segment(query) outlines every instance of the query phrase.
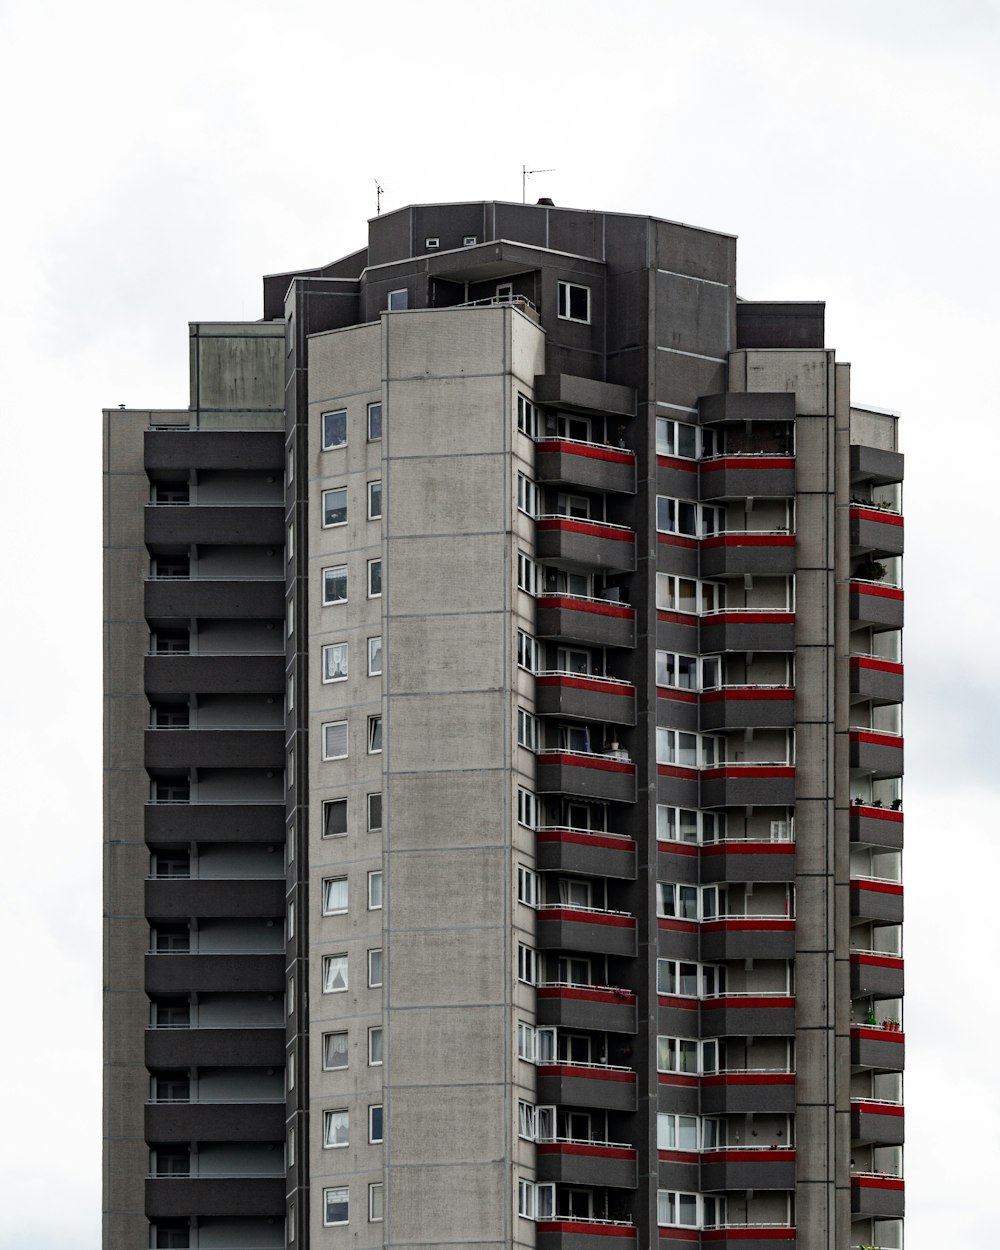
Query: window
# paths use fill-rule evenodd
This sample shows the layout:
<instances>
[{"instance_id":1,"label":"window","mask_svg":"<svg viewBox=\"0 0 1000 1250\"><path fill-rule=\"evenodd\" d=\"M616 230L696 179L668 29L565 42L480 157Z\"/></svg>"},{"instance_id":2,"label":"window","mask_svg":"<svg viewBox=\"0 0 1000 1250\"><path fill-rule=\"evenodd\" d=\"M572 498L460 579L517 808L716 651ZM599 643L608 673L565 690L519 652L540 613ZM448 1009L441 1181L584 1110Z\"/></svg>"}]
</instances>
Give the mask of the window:
<instances>
[{"instance_id":1,"label":"window","mask_svg":"<svg viewBox=\"0 0 1000 1250\"><path fill-rule=\"evenodd\" d=\"M657 1150L668 1150L697 1151L699 1147L698 1142L698 1116L682 1115L666 1113L657 1113Z\"/></svg>"},{"instance_id":2,"label":"window","mask_svg":"<svg viewBox=\"0 0 1000 1250\"><path fill-rule=\"evenodd\" d=\"M328 450L347 445L347 409L341 409L322 414L322 450Z\"/></svg>"},{"instance_id":3,"label":"window","mask_svg":"<svg viewBox=\"0 0 1000 1250\"><path fill-rule=\"evenodd\" d=\"M556 515L586 520L591 518L591 502L590 497L562 492L558 492L556 498Z\"/></svg>"},{"instance_id":4,"label":"window","mask_svg":"<svg viewBox=\"0 0 1000 1250\"><path fill-rule=\"evenodd\" d=\"M463 235L463 246L468 247L475 246L478 241L477 235Z\"/></svg>"},{"instance_id":5,"label":"window","mask_svg":"<svg viewBox=\"0 0 1000 1250\"><path fill-rule=\"evenodd\" d=\"M517 474L517 508L533 518L538 515L538 493L536 483L522 473Z\"/></svg>"},{"instance_id":6,"label":"window","mask_svg":"<svg viewBox=\"0 0 1000 1250\"><path fill-rule=\"evenodd\" d=\"M657 496L657 530L661 532L698 537L698 503L661 496Z\"/></svg>"},{"instance_id":7,"label":"window","mask_svg":"<svg viewBox=\"0 0 1000 1250\"><path fill-rule=\"evenodd\" d=\"M323 817L323 828L322 837L344 836L347 832L347 798L339 798L332 800L324 801L322 809Z\"/></svg>"},{"instance_id":8,"label":"window","mask_svg":"<svg viewBox=\"0 0 1000 1250\"><path fill-rule=\"evenodd\" d=\"M378 1144L383 1142L383 1105L369 1105L368 1111L369 1115L369 1144Z\"/></svg>"},{"instance_id":9,"label":"window","mask_svg":"<svg viewBox=\"0 0 1000 1250\"><path fill-rule=\"evenodd\" d=\"M190 577L190 556L185 554L159 556L154 561L154 570L153 574L156 579L186 579Z\"/></svg>"},{"instance_id":10,"label":"window","mask_svg":"<svg viewBox=\"0 0 1000 1250\"><path fill-rule=\"evenodd\" d=\"M288 1050L286 1058L287 1089L290 1091L295 1088L296 1072L296 1056L294 1050Z\"/></svg>"},{"instance_id":11,"label":"window","mask_svg":"<svg viewBox=\"0 0 1000 1250\"><path fill-rule=\"evenodd\" d=\"M324 915L344 914L348 911L348 877L338 877L336 878L327 878L322 881L322 909Z\"/></svg>"},{"instance_id":12,"label":"window","mask_svg":"<svg viewBox=\"0 0 1000 1250\"><path fill-rule=\"evenodd\" d=\"M540 878L536 872L523 865L518 865L518 901L530 907L535 908L540 904Z\"/></svg>"},{"instance_id":13,"label":"window","mask_svg":"<svg viewBox=\"0 0 1000 1250\"><path fill-rule=\"evenodd\" d=\"M324 1213L324 1226L345 1225L349 1222L349 1189L345 1187L324 1189L323 1193Z\"/></svg>"},{"instance_id":14,"label":"window","mask_svg":"<svg viewBox=\"0 0 1000 1250\"><path fill-rule=\"evenodd\" d=\"M657 1224L662 1227L703 1228L724 1224L726 1217L726 1199L721 1197L674 1191L657 1190Z\"/></svg>"},{"instance_id":15,"label":"window","mask_svg":"<svg viewBox=\"0 0 1000 1250\"><path fill-rule=\"evenodd\" d=\"M286 631L288 638L294 634L294 612L295 602L293 598L289 598L286 602Z\"/></svg>"},{"instance_id":16,"label":"window","mask_svg":"<svg viewBox=\"0 0 1000 1250\"><path fill-rule=\"evenodd\" d=\"M287 1166L292 1167L295 1163L295 1128L289 1128L287 1135L287 1147L286 1151L287 1157Z\"/></svg>"},{"instance_id":17,"label":"window","mask_svg":"<svg viewBox=\"0 0 1000 1250\"><path fill-rule=\"evenodd\" d=\"M382 406L381 402L368 403L367 418L368 441L379 441L382 436Z\"/></svg>"},{"instance_id":18,"label":"window","mask_svg":"<svg viewBox=\"0 0 1000 1250\"><path fill-rule=\"evenodd\" d=\"M518 943L518 978L523 982L533 985L537 984L537 976L538 962L537 951L522 943Z\"/></svg>"},{"instance_id":19,"label":"window","mask_svg":"<svg viewBox=\"0 0 1000 1250\"><path fill-rule=\"evenodd\" d=\"M381 1026L368 1028L368 1062L370 1066L380 1066L383 1062L383 1031Z\"/></svg>"},{"instance_id":20,"label":"window","mask_svg":"<svg viewBox=\"0 0 1000 1250\"><path fill-rule=\"evenodd\" d=\"M698 657L657 650L656 655L656 682L657 686L694 690L698 689Z\"/></svg>"},{"instance_id":21,"label":"window","mask_svg":"<svg viewBox=\"0 0 1000 1250\"><path fill-rule=\"evenodd\" d=\"M536 1059L536 1031L535 1026L519 1020L517 1031L518 1057L524 1061L534 1063Z\"/></svg>"},{"instance_id":22,"label":"window","mask_svg":"<svg viewBox=\"0 0 1000 1250\"><path fill-rule=\"evenodd\" d=\"M287 678L286 693L286 711L290 712L294 707L295 678L294 673L290 673Z\"/></svg>"},{"instance_id":23,"label":"window","mask_svg":"<svg viewBox=\"0 0 1000 1250\"><path fill-rule=\"evenodd\" d=\"M381 481L372 481L367 483L368 505L368 509L367 513L368 519L379 519L382 515L382 485Z\"/></svg>"},{"instance_id":24,"label":"window","mask_svg":"<svg viewBox=\"0 0 1000 1250\"><path fill-rule=\"evenodd\" d=\"M322 570L323 590L323 605L326 606L347 601L348 572L347 566L328 567Z\"/></svg>"},{"instance_id":25,"label":"window","mask_svg":"<svg viewBox=\"0 0 1000 1250\"><path fill-rule=\"evenodd\" d=\"M368 661L368 676L374 676L381 675L382 671L382 639L379 635L378 637L372 637L367 639Z\"/></svg>"},{"instance_id":26,"label":"window","mask_svg":"<svg viewBox=\"0 0 1000 1250\"><path fill-rule=\"evenodd\" d=\"M517 662L519 666L532 673L538 672L538 659L539 651L537 642L533 637L518 629L517 636Z\"/></svg>"},{"instance_id":27,"label":"window","mask_svg":"<svg viewBox=\"0 0 1000 1250\"><path fill-rule=\"evenodd\" d=\"M531 792L520 787L517 794L518 816L518 823L534 830L537 826L537 797Z\"/></svg>"},{"instance_id":28,"label":"window","mask_svg":"<svg viewBox=\"0 0 1000 1250\"><path fill-rule=\"evenodd\" d=\"M293 523L288 523L286 530L286 561L291 562L294 555L294 536L295 532Z\"/></svg>"},{"instance_id":29,"label":"window","mask_svg":"<svg viewBox=\"0 0 1000 1250\"><path fill-rule=\"evenodd\" d=\"M382 949L372 949L368 951L368 984L369 988L377 988L382 986L383 982L383 953Z\"/></svg>"},{"instance_id":30,"label":"window","mask_svg":"<svg viewBox=\"0 0 1000 1250\"><path fill-rule=\"evenodd\" d=\"M517 715L517 743L529 750L534 751L538 750L538 721L536 717L523 709L519 708Z\"/></svg>"},{"instance_id":31,"label":"window","mask_svg":"<svg viewBox=\"0 0 1000 1250\"><path fill-rule=\"evenodd\" d=\"M287 1239L290 1244L296 1240L296 1204L293 1202L288 1204L286 1219L286 1227Z\"/></svg>"},{"instance_id":32,"label":"window","mask_svg":"<svg viewBox=\"0 0 1000 1250\"><path fill-rule=\"evenodd\" d=\"M285 789L287 794L294 787L295 781L295 756L294 747L287 751L286 756Z\"/></svg>"},{"instance_id":33,"label":"window","mask_svg":"<svg viewBox=\"0 0 1000 1250\"><path fill-rule=\"evenodd\" d=\"M286 934L286 941L294 937L295 929L295 905L294 901L289 901L287 905Z\"/></svg>"},{"instance_id":34,"label":"window","mask_svg":"<svg viewBox=\"0 0 1000 1250\"><path fill-rule=\"evenodd\" d=\"M407 310L408 306L408 289L404 288L389 292L387 306L388 311L398 311Z\"/></svg>"},{"instance_id":35,"label":"window","mask_svg":"<svg viewBox=\"0 0 1000 1250\"><path fill-rule=\"evenodd\" d=\"M427 237L425 240L425 249L429 250L440 248L440 237Z\"/></svg>"},{"instance_id":36,"label":"window","mask_svg":"<svg viewBox=\"0 0 1000 1250\"><path fill-rule=\"evenodd\" d=\"M657 727L656 732L656 763L661 764L671 764L690 768L709 767L725 760L725 742L724 738L692 733Z\"/></svg>"},{"instance_id":37,"label":"window","mask_svg":"<svg viewBox=\"0 0 1000 1250\"><path fill-rule=\"evenodd\" d=\"M558 297L558 318L565 319L586 323L590 323L590 288L572 283L560 281L557 285Z\"/></svg>"},{"instance_id":38,"label":"window","mask_svg":"<svg viewBox=\"0 0 1000 1250\"><path fill-rule=\"evenodd\" d=\"M669 959L657 959L657 993L665 995L698 998L710 997L725 991L726 971L724 966L694 963Z\"/></svg>"},{"instance_id":39,"label":"window","mask_svg":"<svg viewBox=\"0 0 1000 1250\"><path fill-rule=\"evenodd\" d=\"M532 439L537 437L538 425L538 410L535 405L524 396L519 394L517 400L517 429Z\"/></svg>"},{"instance_id":40,"label":"window","mask_svg":"<svg viewBox=\"0 0 1000 1250\"><path fill-rule=\"evenodd\" d=\"M384 1217L384 1189L383 1182L373 1182L368 1185L369 1217L369 1222L381 1222Z\"/></svg>"},{"instance_id":41,"label":"window","mask_svg":"<svg viewBox=\"0 0 1000 1250\"><path fill-rule=\"evenodd\" d=\"M374 910L381 909L383 904L383 875L381 870L368 871L368 910Z\"/></svg>"},{"instance_id":42,"label":"window","mask_svg":"<svg viewBox=\"0 0 1000 1250\"><path fill-rule=\"evenodd\" d=\"M323 760L327 761L346 758L348 753L347 721L326 723L322 725Z\"/></svg>"},{"instance_id":43,"label":"window","mask_svg":"<svg viewBox=\"0 0 1000 1250\"><path fill-rule=\"evenodd\" d=\"M323 1070L336 1070L348 1068L348 1033L343 1031L323 1034Z\"/></svg>"},{"instance_id":44,"label":"window","mask_svg":"<svg viewBox=\"0 0 1000 1250\"><path fill-rule=\"evenodd\" d=\"M375 559L367 561L367 572L368 598L380 597L382 593L382 563L381 559Z\"/></svg>"},{"instance_id":45,"label":"window","mask_svg":"<svg viewBox=\"0 0 1000 1250\"><path fill-rule=\"evenodd\" d=\"M657 882L657 916L677 918L697 921L713 919L726 913L726 886L695 886L665 882Z\"/></svg>"},{"instance_id":46,"label":"window","mask_svg":"<svg viewBox=\"0 0 1000 1250\"><path fill-rule=\"evenodd\" d=\"M524 1100L518 1100L518 1136L532 1142L535 1138L535 1108L533 1104Z\"/></svg>"},{"instance_id":47,"label":"window","mask_svg":"<svg viewBox=\"0 0 1000 1250\"><path fill-rule=\"evenodd\" d=\"M725 833L724 815L711 812L657 805L657 839L661 841L678 841L691 843L706 842L713 842L723 837Z\"/></svg>"},{"instance_id":48,"label":"window","mask_svg":"<svg viewBox=\"0 0 1000 1250\"><path fill-rule=\"evenodd\" d=\"M294 480L295 464L295 451L294 444L289 444L286 448L286 485L291 485Z\"/></svg>"},{"instance_id":49,"label":"window","mask_svg":"<svg viewBox=\"0 0 1000 1250\"><path fill-rule=\"evenodd\" d=\"M343 525L347 524L347 487L322 491L322 524L324 528Z\"/></svg>"},{"instance_id":50,"label":"window","mask_svg":"<svg viewBox=\"0 0 1000 1250\"><path fill-rule=\"evenodd\" d=\"M326 683L346 680L348 675L348 646L346 642L322 646L322 681Z\"/></svg>"},{"instance_id":51,"label":"window","mask_svg":"<svg viewBox=\"0 0 1000 1250\"><path fill-rule=\"evenodd\" d=\"M537 1183L519 1179L518 1184L518 1213L520 1217L533 1220L544 1220L553 1219L555 1212L555 1185L551 1183Z\"/></svg>"},{"instance_id":52,"label":"window","mask_svg":"<svg viewBox=\"0 0 1000 1250\"><path fill-rule=\"evenodd\" d=\"M347 952L323 956L322 966L323 980L323 993L329 993L342 992L348 989L348 959Z\"/></svg>"},{"instance_id":53,"label":"window","mask_svg":"<svg viewBox=\"0 0 1000 1250\"><path fill-rule=\"evenodd\" d=\"M518 587L527 593L533 595L539 593L541 582L539 568L531 558L519 552L518 557Z\"/></svg>"},{"instance_id":54,"label":"window","mask_svg":"<svg viewBox=\"0 0 1000 1250\"><path fill-rule=\"evenodd\" d=\"M717 583L685 578L663 573L657 573L656 582L656 605L658 609L694 614L721 610L725 605L725 583Z\"/></svg>"},{"instance_id":55,"label":"window","mask_svg":"<svg viewBox=\"0 0 1000 1250\"><path fill-rule=\"evenodd\" d=\"M286 1011L288 1018L294 1014L295 1006L295 992L296 988L294 976L288 978L286 992Z\"/></svg>"},{"instance_id":56,"label":"window","mask_svg":"<svg viewBox=\"0 0 1000 1250\"><path fill-rule=\"evenodd\" d=\"M374 793L367 796L367 829L369 833L382 830L382 797L381 793Z\"/></svg>"},{"instance_id":57,"label":"window","mask_svg":"<svg viewBox=\"0 0 1000 1250\"><path fill-rule=\"evenodd\" d=\"M666 418L656 417L656 454L693 459L698 458L698 427Z\"/></svg>"},{"instance_id":58,"label":"window","mask_svg":"<svg viewBox=\"0 0 1000 1250\"><path fill-rule=\"evenodd\" d=\"M382 750L382 716L368 716L368 753L380 753Z\"/></svg>"}]
</instances>

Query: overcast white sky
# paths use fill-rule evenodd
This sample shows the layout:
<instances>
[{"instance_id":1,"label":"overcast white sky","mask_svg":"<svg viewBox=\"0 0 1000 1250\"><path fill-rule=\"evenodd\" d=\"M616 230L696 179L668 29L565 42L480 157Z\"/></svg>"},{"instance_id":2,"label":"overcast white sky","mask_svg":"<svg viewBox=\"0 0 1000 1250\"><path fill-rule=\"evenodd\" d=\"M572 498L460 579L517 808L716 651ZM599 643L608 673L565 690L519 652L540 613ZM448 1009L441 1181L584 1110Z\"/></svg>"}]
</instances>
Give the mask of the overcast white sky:
<instances>
[{"instance_id":1,"label":"overcast white sky","mask_svg":"<svg viewBox=\"0 0 1000 1250\"><path fill-rule=\"evenodd\" d=\"M0 1250L97 1250L100 1212L100 411L103 406L187 406L186 321L259 317L261 274L321 263L362 246L378 177L387 209L422 200L520 198L522 164L556 169L531 181L530 194L575 207L647 213L739 234L739 291L747 298L826 299L828 343L852 363L855 398L903 411L907 473L907 1132L908 1250L994 1250L1000 1149L995 1055L1000 1009L985 981L997 953L994 924L998 782L993 724L1000 683L995 637L996 410L999 6L996 0L754 0L621 0L510 0L501 4L220 0L153 5L100 0L0 0L0 103L3 125L2 409L8 469L4 490L10 592L18 601L4 615L3 824L6 839L3 1054L5 1131L0 1139Z\"/></svg>"}]
</instances>

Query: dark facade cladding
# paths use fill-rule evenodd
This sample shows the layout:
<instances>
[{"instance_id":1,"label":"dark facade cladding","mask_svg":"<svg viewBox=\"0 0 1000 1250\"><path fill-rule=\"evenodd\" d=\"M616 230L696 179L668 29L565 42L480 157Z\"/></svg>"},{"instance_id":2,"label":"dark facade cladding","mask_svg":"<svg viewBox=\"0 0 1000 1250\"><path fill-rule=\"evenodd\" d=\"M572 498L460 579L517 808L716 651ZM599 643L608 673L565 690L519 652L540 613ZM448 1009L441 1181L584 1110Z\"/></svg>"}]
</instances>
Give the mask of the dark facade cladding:
<instances>
[{"instance_id":1,"label":"dark facade cladding","mask_svg":"<svg viewBox=\"0 0 1000 1250\"><path fill-rule=\"evenodd\" d=\"M415 206L372 220L367 248L330 265L265 278L262 322L191 325L191 408L105 412L106 893L105 1248L460 1247L598 1250L606 1248L903 1246L902 463L893 414L851 406L849 370L824 343L824 305L738 300L733 238L657 219L490 202Z\"/></svg>"}]
</instances>

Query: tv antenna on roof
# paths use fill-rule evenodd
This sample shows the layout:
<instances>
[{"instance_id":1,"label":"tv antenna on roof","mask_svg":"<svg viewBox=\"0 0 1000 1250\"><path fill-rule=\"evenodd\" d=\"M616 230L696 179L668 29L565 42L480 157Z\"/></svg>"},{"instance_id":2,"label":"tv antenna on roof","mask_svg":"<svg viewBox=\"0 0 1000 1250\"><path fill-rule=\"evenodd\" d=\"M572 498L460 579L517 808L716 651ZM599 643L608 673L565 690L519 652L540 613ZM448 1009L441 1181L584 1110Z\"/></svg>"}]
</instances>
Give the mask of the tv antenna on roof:
<instances>
[{"instance_id":1,"label":"tv antenna on roof","mask_svg":"<svg viewBox=\"0 0 1000 1250\"><path fill-rule=\"evenodd\" d=\"M377 215L380 215L380 206L381 196L384 192L384 188L380 184L377 178L375 178L376 192L376 211Z\"/></svg>"},{"instance_id":2,"label":"tv antenna on roof","mask_svg":"<svg viewBox=\"0 0 1000 1250\"><path fill-rule=\"evenodd\" d=\"M535 174L543 172L555 172L554 168L528 170L525 165L522 165L522 204L526 203L526 182L527 178Z\"/></svg>"}]
</instances>

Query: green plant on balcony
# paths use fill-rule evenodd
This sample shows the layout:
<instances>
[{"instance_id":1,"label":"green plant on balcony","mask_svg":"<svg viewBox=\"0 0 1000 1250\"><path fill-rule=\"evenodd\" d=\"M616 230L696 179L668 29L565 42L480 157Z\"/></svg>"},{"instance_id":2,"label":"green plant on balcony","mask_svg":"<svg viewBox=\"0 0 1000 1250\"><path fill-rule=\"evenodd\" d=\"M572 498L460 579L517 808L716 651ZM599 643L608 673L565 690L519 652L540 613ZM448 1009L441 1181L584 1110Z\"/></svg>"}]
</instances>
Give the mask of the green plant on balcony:
<instances>
[{"instance_id":1,"label":"green plant on balcony","mask_svg":"<svg viewBox=\"0 0 1000 1250\"><path fill-rule=\"evenodd\" d=\"M868 558L859 565L855 572L855 577L863 580L874 581L880 580L886 576L887 569L885 565L873 558Z\"/></svg>"}]
</instances>

